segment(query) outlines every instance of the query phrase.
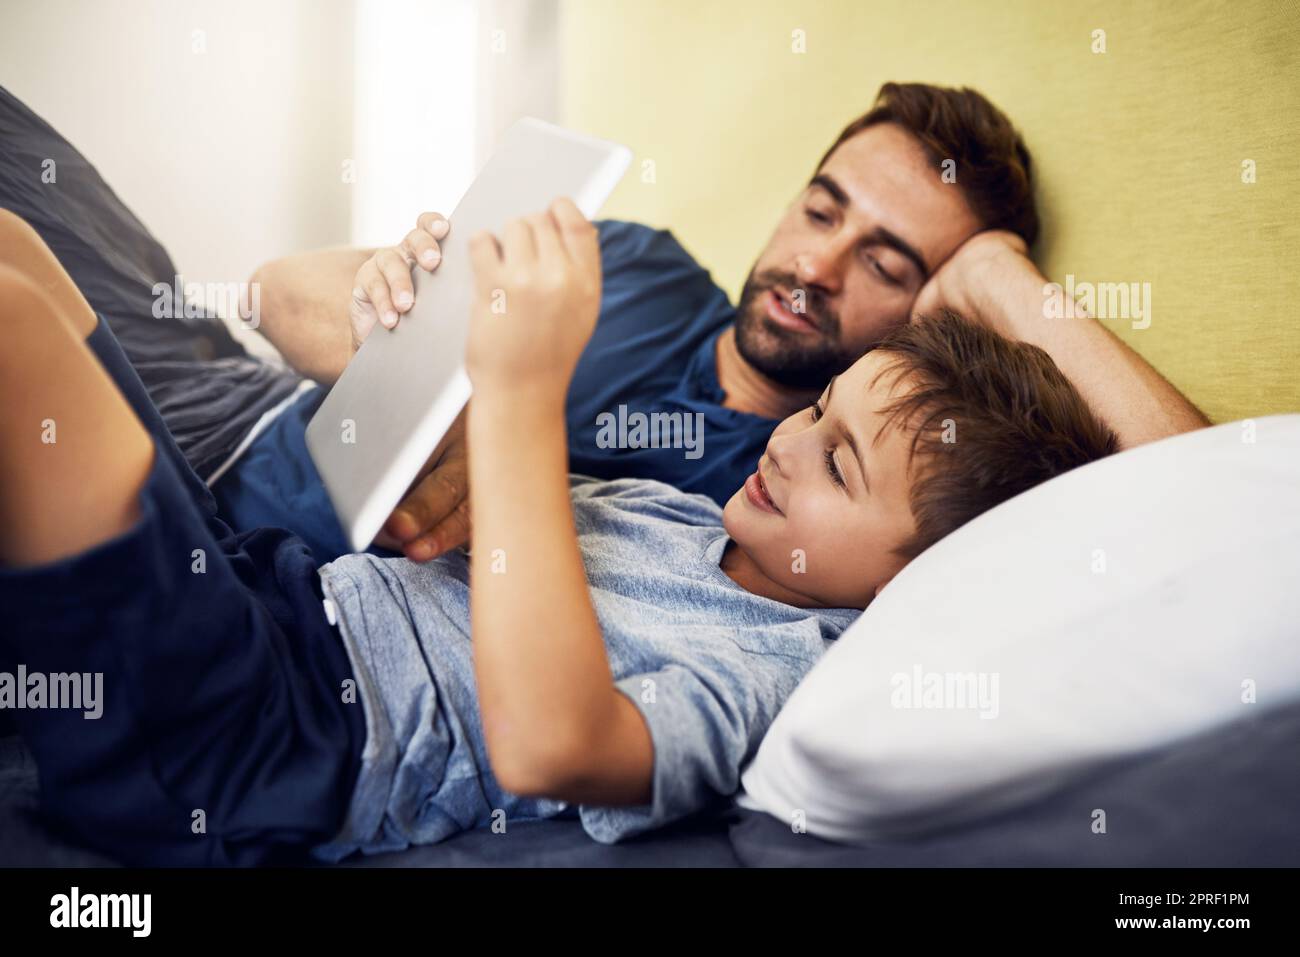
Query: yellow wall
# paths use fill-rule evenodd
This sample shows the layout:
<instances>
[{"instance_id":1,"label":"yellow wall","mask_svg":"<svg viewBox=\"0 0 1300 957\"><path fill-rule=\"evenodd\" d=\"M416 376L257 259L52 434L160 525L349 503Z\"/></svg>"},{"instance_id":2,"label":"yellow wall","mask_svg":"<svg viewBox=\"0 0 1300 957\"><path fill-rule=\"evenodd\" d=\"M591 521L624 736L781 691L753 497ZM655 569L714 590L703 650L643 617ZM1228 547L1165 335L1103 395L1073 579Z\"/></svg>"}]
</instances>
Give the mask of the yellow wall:
<instances>
[{"instance_id":1,"label":"yellow wall","mask_svg":"<svg viewBox=\"0 0 1300 957\"><path fill-rule=\"evenodd\" d=\"M636 155L632 170L602 213L670 228L734 297L784 205L800 190L841 126L867 108L879 84L890 79L975 86L1008 112L1024 133L1038 166L1044 234L1035 252L1049 279L1152 283L1152 325L1136 331L1126 319L1107 322L1217 421L1300 409L1300 6L1292 0L1229 3L1180 0L1086 3L1034 0L884 3L873 0L563 0L563 118L568 125L627 143ZM1257 183L1241 183L1242 160L1257 162ZM1106 30L1106 54L1091 53L1093 29ZM807 53L790 52L794 29L805 30ZM641 182L644 159L654 160L655 183Z\"/></svg>"}]
</instances>

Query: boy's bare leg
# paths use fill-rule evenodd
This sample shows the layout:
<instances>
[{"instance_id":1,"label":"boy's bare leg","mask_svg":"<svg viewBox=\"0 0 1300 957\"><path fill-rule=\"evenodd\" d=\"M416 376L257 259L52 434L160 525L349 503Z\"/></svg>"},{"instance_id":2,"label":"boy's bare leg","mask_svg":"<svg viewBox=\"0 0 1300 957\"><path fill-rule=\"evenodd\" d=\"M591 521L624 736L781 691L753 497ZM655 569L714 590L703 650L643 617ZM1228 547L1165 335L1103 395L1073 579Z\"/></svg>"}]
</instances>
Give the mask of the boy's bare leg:
<instances>
[{"instance_id":1,"label":"boy's bare leg","mask_svg":"<svg viewBox=\"0 0 1300 957\"><path fill-rule=\"evenodd\" d=\"M7 266L26 277L51 299L59 312L70 322L83 340L93 332L97 321L94 312L64 268L35 230L25 220L8 210L0 209L0 265Z\"/></svg>"},{"instance_id":2,"label":"boy's bare leg","mask_svg":"<svg viewBox=\"0 0 1300 957\"><path fill-rule=\"evenodd\" d=\"M0 564L11 566L39 565L74 555L127 531L139 517L138 495L153 463L153 443L123 396L83 341L95 328L96 316L52 254L28 225L7 212L0 222L0 363Z\"/></svg>"}]
</instances>

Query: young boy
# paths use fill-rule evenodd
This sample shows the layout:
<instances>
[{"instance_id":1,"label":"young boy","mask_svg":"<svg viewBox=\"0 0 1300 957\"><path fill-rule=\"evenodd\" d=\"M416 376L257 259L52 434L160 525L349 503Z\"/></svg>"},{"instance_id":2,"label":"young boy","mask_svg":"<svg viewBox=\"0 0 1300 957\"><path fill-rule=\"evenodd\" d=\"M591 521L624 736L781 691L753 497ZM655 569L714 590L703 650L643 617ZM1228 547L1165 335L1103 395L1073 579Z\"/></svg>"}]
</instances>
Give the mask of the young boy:
<instances>
[{"instance_id":1,"label":"young boy","mask_svg":"<svg viewBox=\"0 0 1300 957\"><path fill-rule=\"evenodd\" d=\"M184 461L115 342L34 232L12 214L0 218L0 309L8 340L0 355L0 598L7 613L0 670L35 675L103 675L99 717L28 703L12 713L41 770L43 804L52 819L94 847L132 864L264 863L310 854L325 860L437 841L462 829L558 815L577 816L592 838L610 843L672 821L728 796L785 699L822 653L912 556L995 503L1114 449L1114 436L1095 420L1046 355L948 315L906 328L831 382L815 406L778 426L753 474L725 507L647 480L600 482L568 476L563 404L569 378L597 317L601 276L596 232L569 201L557 200L548 211L471 240L477 294L465 364L475 389L468 420L473 516L472 548L424 565L351 554L318 569L302 542L278 528L233 535Z\"/></svg>"}]
</instances>

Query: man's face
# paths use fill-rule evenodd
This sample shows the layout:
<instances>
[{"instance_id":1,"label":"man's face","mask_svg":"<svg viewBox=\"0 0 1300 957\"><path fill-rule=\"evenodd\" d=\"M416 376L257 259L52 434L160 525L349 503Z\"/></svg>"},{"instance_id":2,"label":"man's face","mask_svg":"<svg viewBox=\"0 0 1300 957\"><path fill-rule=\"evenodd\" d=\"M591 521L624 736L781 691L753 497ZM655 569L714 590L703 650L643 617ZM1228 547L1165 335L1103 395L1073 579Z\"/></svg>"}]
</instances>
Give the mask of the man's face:
<instances>
[{"instance_id":1,"label":"man's face","mask_svg":"<svg viewBox=\"0 0 1300 957\"><path fill-rule=\"evenodd\" d=\"M981 226L955 183L944 183L917 141L895 124L872 125L838 146L812 181L786 211L745 282L738 307L735 338L741 355L766 376L791 388L819 388L880 341L893 328L907 320L913 301L932 272Z\"/></svg>"}]
</instances>

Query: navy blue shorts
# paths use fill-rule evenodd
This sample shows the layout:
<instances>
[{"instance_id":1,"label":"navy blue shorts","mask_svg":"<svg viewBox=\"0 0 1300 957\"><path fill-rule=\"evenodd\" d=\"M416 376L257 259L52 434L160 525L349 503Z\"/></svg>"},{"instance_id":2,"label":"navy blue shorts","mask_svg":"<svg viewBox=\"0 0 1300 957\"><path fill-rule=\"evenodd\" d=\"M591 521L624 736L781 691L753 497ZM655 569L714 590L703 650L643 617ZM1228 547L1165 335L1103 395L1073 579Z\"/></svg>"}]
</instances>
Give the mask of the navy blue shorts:
<instances>
[{"instance_id":1,"label":"navy blue shorts","mask_svg":"<svg viewBox=\"0 0 1300 957\"><path fill-rule=\"evenodd\" d=\"M9 712L39 766L42 804L55 827L124 863L172 865L253 864L302 860L310 846L330 840L342 827L359 769L365 734L364 707L349 688L354 677L342 641L326 616L314 557L300 539L284 529L262 528L237 535L218 517L212 495L189 467L107 325L101 320L87 342L154 439L155 460L140 498L141 518L129 531L76 557L31 569L0 569L0 671L46 674L102 674L101 717L89 719L78 709L29 708Z\"/></svg>"}]
</instances>

